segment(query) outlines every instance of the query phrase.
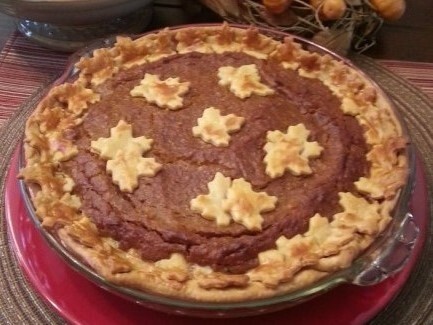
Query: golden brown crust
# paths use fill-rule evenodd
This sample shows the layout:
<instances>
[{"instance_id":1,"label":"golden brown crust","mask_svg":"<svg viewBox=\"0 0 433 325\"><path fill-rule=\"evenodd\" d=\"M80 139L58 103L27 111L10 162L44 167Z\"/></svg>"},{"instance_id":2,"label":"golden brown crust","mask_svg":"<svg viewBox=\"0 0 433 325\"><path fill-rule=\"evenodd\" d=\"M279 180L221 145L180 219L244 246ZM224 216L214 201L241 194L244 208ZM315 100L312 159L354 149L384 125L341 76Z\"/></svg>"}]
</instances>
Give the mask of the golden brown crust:
<instances>
[{"instance_id":1,"label":"golden brown crust","mask_svg":"<svg viewBox=\"0 0 433 325\"><path fill-rule=\"evenodd\" d=\"M221 27L186 28L172 31L168 30L144 36L134 40L120 36L113 48L94 50L93 57L81 59L77 66L81 70L76 82L55 86L38 106L26 125L25 149L27 164L19 175L29 183L39 184L40 189L33 198L37 214L47 231L55 231L64 245L110 282L146 291L189 300L229 302L262 298L297 290L349 266L356 257L370 245L391 219L390 213L407 178L408 164L404 151L407 142L387 99L365 78L349 66L326 55L307 52L289 37L281 43L261 34L255 29L237 29L225 24ZM76 154L76 147L67 134L67 129L80 124L90 104L99 101L98 86L124 69L178 53L192 52L221 53L225 51L243 52L258 58L274 60L281 63L282 68L295 70L302 76L320 80L341 100L343 112L356 118L365 131L365 141L371 146L367 158L371 165L370 172L355 183L357 193L340 193L341 212L336 214L329 220L317 214L311 217L308 232L289 238L282 236L276 241L275 248L259 253L259 265L244 274L227 274L189 263L179 254L174 254L168 259L152 262L142 260L135 251L122 251L115 240L101 236L93 222L80 211L80 199L73 195L73 180L58 169L58 164ZM265 89L265 95L272 94L272 90Z\"/></svg>"}]
</instances>

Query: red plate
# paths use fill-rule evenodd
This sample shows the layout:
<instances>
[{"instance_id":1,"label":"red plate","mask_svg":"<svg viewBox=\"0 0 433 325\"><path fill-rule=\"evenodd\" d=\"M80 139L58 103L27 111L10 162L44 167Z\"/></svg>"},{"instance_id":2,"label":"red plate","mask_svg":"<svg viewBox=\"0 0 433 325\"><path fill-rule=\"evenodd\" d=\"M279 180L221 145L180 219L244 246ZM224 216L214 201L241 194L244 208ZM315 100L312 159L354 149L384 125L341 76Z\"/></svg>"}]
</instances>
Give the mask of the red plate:
<instances>
[{"instance_id":1,"label":"red plate","mask_svg":"<svg viewBox=\"0 0 433 325\"><path fill-rule=\"evenodd\" d=\"M18 153L14 154L6 183L5 206L6 218L11 244L18 258L21 267L34 287L48 303L52 307L69 322L75 324L93 324L116 325L146 323L153 324L202 324L203 320L199 319L165 314L151 310L119 297L102 289L72 269L47 243L27 215L26 208L21 197L17 180L17 167ZM427 194L425 174L419 159L416 164L417 169L415 190L411 202L411 211L420 230L417 243L407 264L402 271L377 285L368 287L360 287L348 284L340 286L303 304L278 312L254 317L253 322L276 324L348 324L363 324L371 319L391 301L400 290L408 278L420 254L425 240L428 220ZM228 320L206 319L207 324L224 324ZM251 324L252 318L236 319L238 325Z\"/></svg>"}]
</instances>

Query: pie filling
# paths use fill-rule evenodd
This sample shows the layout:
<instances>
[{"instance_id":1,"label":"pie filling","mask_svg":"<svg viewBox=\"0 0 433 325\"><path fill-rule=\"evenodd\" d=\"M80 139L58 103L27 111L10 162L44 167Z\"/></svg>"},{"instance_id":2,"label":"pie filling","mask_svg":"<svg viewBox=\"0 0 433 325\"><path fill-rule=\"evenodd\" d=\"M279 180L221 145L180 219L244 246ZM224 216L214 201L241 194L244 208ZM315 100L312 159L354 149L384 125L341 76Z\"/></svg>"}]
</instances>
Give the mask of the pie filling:
<instances>
[{"instance_id":1,"label":"pie filling","mask_svg":"<svg viewBox=\"0 0 433 325\"><path fill-rule=\"evenodd\" d=\"M354 191L353 183L368 171L369 165L365 158L368 151L361 128L353 116L344 115L340 108L341 102L319 81L301 77L294 71L281 69L278 63L260 60L243 53L210 54L188 53L175 56L122 71L97 89L103 95L99 102L90 106L82 124L73 130L73 139L78 145L78 154L70 160L62 163L62 169L73 178L76 185L74 191L81 199L83 212L92 219L104 235L111 236L120 242L122 249L136 248L144 259L154 261L170 257L171 252L181 253L189 262L210 266L217 271L244 272L258 264L257 256L260 252L274 247L277 239L283 235L288 238L307 231L309 219L316 213L329 217L342 210L338 203L338 192ZM274 210L263 214L262 231L250 230L235 222L223 227L191 210L190 200L207 191L207 185L218 171L232 179L243 178L252 184L253 188L277 197L279 202ZM153 157L164 167L153 177L140 177L134 193L123 193L105 171L105 161L89 150L91 141L109 136L109 130L122 120L132 125L134 137L145 136L154 140L148 157ZM264 165L266 134L269 130L285 131L287 127L303 123L311 131L310 138L325 148L320 158L309 162L313 173L309 175L296 176L286 172L280 177L273 179L266 174ZM183 108L176 111L161 109L142 98L132 98L129 91L137 85L146 73L157 75L163 80L173 75L190 82L190 90L184 97ZM246 118L242 129L231 135L230 144L225 147L217 147L191 135L191 131L205 108L211 106L218 108L223 115L234 114ZM229 89L219 86L217 72L220 67L227 66L237 67L255 63L264 82L276 91L272 96L252 96L241 101Z\"/></svg>"}]
</instances>

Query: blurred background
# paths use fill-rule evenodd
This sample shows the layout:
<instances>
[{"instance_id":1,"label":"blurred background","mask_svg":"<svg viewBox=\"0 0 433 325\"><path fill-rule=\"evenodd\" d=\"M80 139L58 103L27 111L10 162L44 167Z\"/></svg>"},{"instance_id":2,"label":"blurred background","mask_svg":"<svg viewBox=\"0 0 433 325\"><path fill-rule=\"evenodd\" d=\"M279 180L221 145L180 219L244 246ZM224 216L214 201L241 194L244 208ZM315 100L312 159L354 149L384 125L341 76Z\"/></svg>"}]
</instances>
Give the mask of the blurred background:
<instances>
[{"instance_id":1,"label":"blurred background","mask_svg":"<svg viewBox=\"0 0 433 325\"><path fill-rule=\"evenodd\" d=\"M236 1L159 0L69 0L45 1L14 0L10 1L0 0L0 45L4 43L9 34L17 27L24 34L45 46L64 51L72 51L81 46L88 41L114 33L136 33L168 26L191 23L218 22L228 18L215 11L215 4L226 3L236 3ZM370 44L366 47L364 54L376 58L433 62L433 21L430 14L433 10L433 1L417 0L406 0L406 9L402 17L394 21L385 20L370 28L377 27L367 40ZM251 23L242 18L236 17L232 21ZM69 42L63 44L64 39Z\"/></svg>"}]
</instances>

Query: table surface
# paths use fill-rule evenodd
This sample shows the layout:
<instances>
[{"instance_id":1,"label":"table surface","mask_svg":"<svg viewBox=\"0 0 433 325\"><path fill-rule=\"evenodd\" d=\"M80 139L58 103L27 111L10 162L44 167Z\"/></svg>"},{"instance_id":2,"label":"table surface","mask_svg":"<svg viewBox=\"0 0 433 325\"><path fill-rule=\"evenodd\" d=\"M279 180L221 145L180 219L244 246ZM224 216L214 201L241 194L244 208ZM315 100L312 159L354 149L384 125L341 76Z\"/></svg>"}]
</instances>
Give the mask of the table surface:
<instances>
[{"instance_id":1,"label":"table surface","mask_svg":"<svg viewBox=\"0 0 433 325\"><path fill-rule=\"evenodd\" d=\"M398 21L385 24L378 34L376 45L364 54L375 59L383 66L417 87L425 94L433 99L433 21L429 15L433 10L433 0L407 0L408 6L405 16ZM2 127L13 114L18 111L22 103L26 100L45 82L61 71L67 60L68 54L51 51L38 46L25 38L15 30L14 20L0 13L0 132ZM180 4L181 0L162 0L155 1L153 18L146 30L187 23L214 22L222 21L221 18L206 8L201 8L196 5L194 10L185 10ZM429 180L433 177L433 170L427 170ZM425 159L428 165L433 155L429 154Z\"/></svg>"}]
</instances>

